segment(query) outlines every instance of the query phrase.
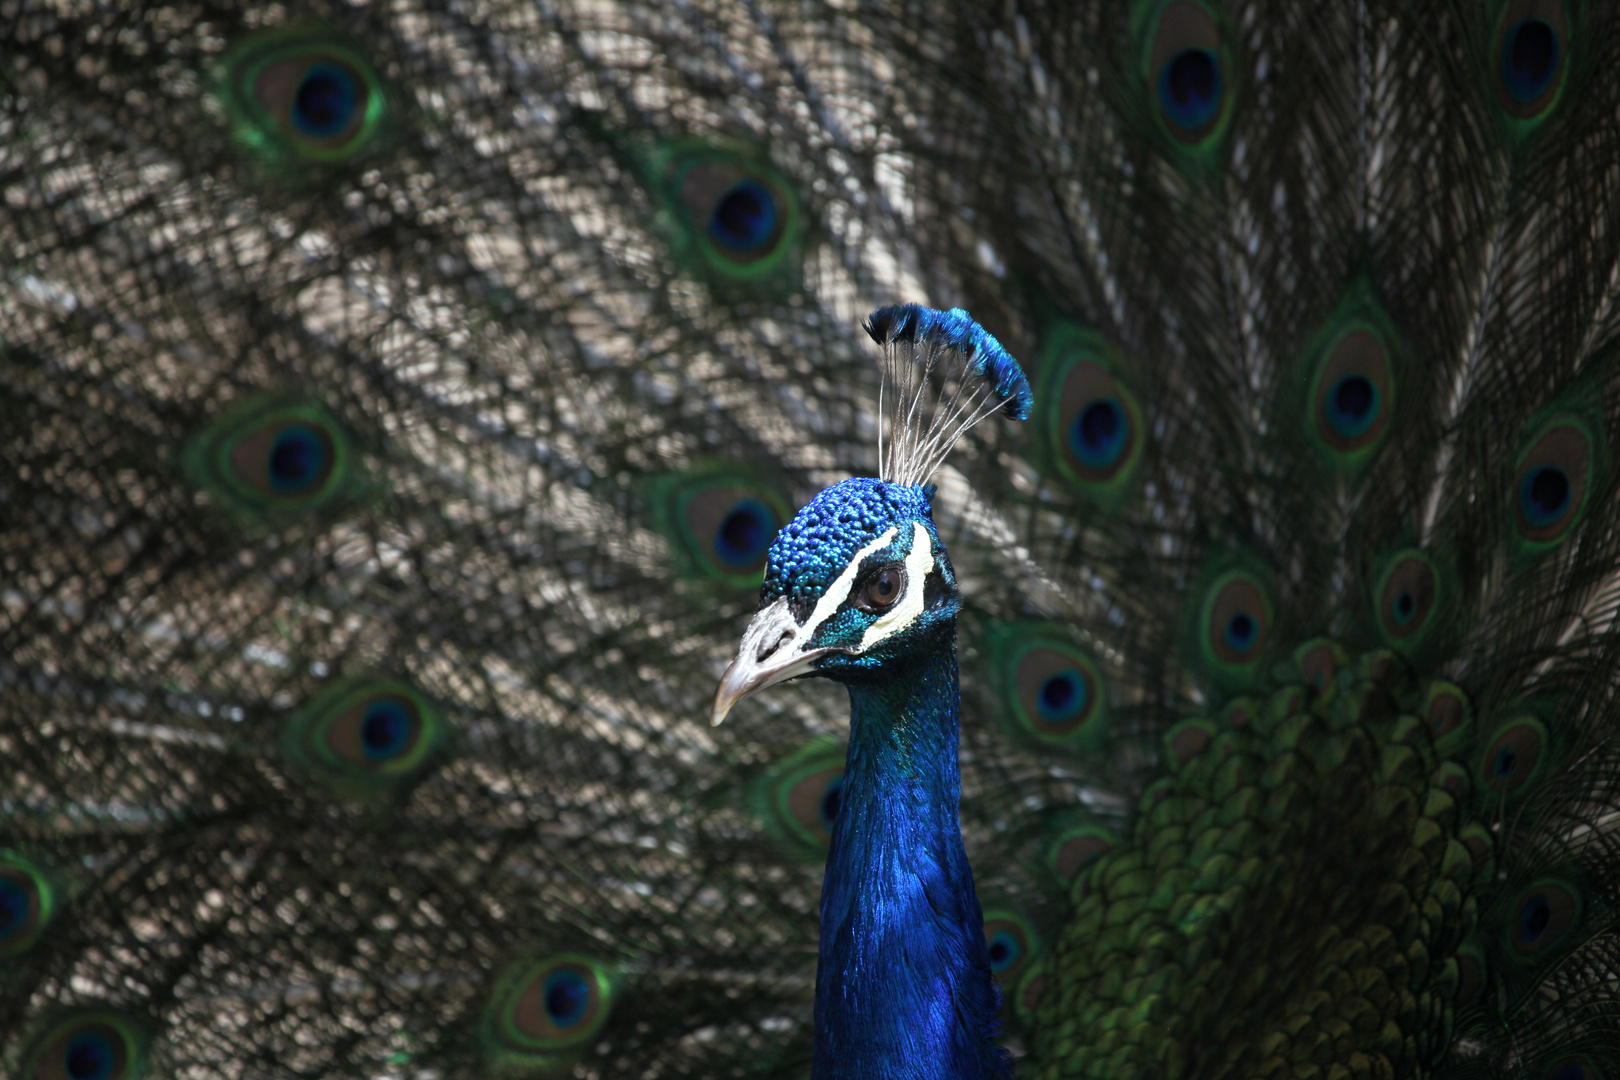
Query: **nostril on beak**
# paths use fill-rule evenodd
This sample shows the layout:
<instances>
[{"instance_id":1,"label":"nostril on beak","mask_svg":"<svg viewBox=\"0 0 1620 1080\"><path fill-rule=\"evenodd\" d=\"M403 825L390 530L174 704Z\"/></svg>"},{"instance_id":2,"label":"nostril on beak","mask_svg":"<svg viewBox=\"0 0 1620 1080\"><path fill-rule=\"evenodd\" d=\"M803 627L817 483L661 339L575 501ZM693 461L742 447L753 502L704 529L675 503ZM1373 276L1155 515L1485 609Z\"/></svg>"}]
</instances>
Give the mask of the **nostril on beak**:
<instances>
[{"instance_id":1,"label":"nostril on beak","mask_svg":"<svg viewBox=\"0 0 1620 1080\"><path fill-rule=\"evenodd\" d=\"M792 638L792 632L788 630L783 630L774 641L763 642L755 657L758 662L764 662Z\"/></svg>"}]
</instances>

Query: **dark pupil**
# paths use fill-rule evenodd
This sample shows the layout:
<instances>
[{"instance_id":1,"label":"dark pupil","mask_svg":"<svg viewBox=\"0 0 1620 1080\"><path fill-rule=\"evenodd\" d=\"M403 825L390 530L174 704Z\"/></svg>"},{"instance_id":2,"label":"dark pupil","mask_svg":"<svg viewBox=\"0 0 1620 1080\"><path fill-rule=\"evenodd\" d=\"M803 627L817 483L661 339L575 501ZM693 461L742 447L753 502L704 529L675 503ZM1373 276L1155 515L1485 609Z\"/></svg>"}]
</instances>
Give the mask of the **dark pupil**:
<instances>
[{"instance_id":1,"label":"dark pupil","mask_svg":"<svg viewBox=\"0 0 1620 1080\"><path fill-rule=\"evenodd\" d=\"M583 980L574 977L556 980L546 991L546 1009L554 1020L560 1024L569 1024L575 1021L580 1010L585 1006L588 990Z\"/></svg>"},{"instance_id":2,"label":"dark pupil","mask_svg":"<svg viewBox=\"0 0 1620 1080\"><path fill-rule=\"evenodd\" d=\"M1415 602L1411 592L1402 592L1395 602L1395 610L1398 616L1402 619L1410 618L1415 608Z\"/></svg>"},{"instance_id":3,"label":"dark pupil","mask_svg":"<svg viewBox=\"0 0 1620 1080\"><path fill-rule=\"evenodd\" d=\"M1233 639L1239 642L1246 642L1251 638L1254 631L1254 625L1252 619L1245 614L1238 614L1232 618L1229 624L1229 630Z\"/></svg>"},{"instance_id":4,"label":"dark pupil","mask_svg":"<svg viewBox=\"0 0 1620 1080\"><path fill-rule=\"evenodd\" d=\"M375 753L385 753L397 747L404 738L409 722L408 718L398 706L389 703L372 706L365 715L362 726L362 737L368 749Z\"/></svg>"},{"instance_id":5,"label":"dark pupil","mask_svg":"<svg viewBox=\"0 0 1620 1080\"><path fill-rule=\"evenodd\" d=\"M1050 712L1061 713L1068 707L1075 697L1076 689L1070 679L1060 676L1046 680L1042 688L1042 702Z\"/></svg>"},{"instance_id":6,"label":"dark pupil","mask_svg":"<svg viewBox=\"0 0 1620 1080\"><path fill-rule=\"evenodd\" d=\"M90 1033L74 1039L68 1047L65 1063L68 1075L75 1080L86 1080L104 1075L112 1063L111 1048L102 1037Z\"/></svg>"},{"instance_id":7,"label":"dark pupil","mask_svg":"<svg viewBox=\"0 0 1620 1080\"><path fill-rule=\"evenodd\" d=\"M764 527L759 515L746 508L734 511L724 519L720 531L721 541L730 552L741 554L752 552L759 543Z\"/></svg>"},{"instance_id":8,"label":"dark pupil","mask_svg":"<svg viewBox=\"0 0 1620 1080\"><path fill-rule=\"evenodd\" d=\"M1522 926L1526 940L1533 942L1541 936L1548 926L1551 916L1550 906L1543 896L1538 896L1531 901L1522 920Z\"/></svg>"},{"instance_id":9,"label":"dark pupil","mask_svg":"<svg viewBox=\"0 0 1620 1080\"><path fill-rule=\"evenodd\" d=\"M897 575L891 570L885 570L879 574L874 583L872 593L874 599L881 602L886 602L891 599L897 588Z\"/></svg>"},{"instance_id":10,"label":"dark pupil","mask_svg":"<svg viewBox=\"0 0 1620 1080\"><path fill-rule=\"evenodd\" d=\"M1530 499L1542 515L1550 515L1557 512L1567 499L1569 491L1568 479L1560 469L1544 468L1537 471L1530 481Z\"/></svg>"},{"instance_id":11,"label":"dark pupil","mask_svg":"<svg viewBox=\"0 0 1620 1080\"><path fill-rule=\"evenodd\" d=\"M1556 39L1552 27L1543 20L1533 19L1521 23L1515 28L1510 48L1509 62L1516 76L1530 86L1539 86L1548 76L1554 63L1556 54Z\"/></svg>"},{"instance_id":12,"label":"dark pupil","mask_svg":"<svg viewBox=\"0 0 1620 1080\"><path fill-rule=\"evenodd\" d=\"M1114 436L1119 426L1119 415L1110 402L1099 402L1091 405L1083 412L1080 423L1082 440L1088 447L1095 448L1103 446Z\"/></svg>"},{"instance_id":13,"label":"dark pupil","mask_svg":"<svg viewBox=\"0 0 1620 1080\"><path fill-rule=\"evenodd\" d=\"M309 127L318 130L327 130L347 122L347 89L332 72L324 70L318 70L306 76L297 89L296 108Z\"/></svg>"},{"instance_id":14,"label":"dark pupil","mask_svg":"<svg viewBox=\"0 0 1620 1080\"><path fill-rule=\"evenodd\" d=\"M821 806L821 811L824 821L830 823L836 820L841 800L842 780L841 778L832 782L824 794Z\"/></svg>"},{"instance_id":15,"label":"dark pupil","mask_svg":"<svg viewBox=\"0 0 1620 1080\"><path fill-rule=\"evenodd\" d=\"M1499 777L1510 777L1516 769L1517 751L1510 749L1504 749L1496 756L1495 771Z\"/></svg>"},{"instance_id":16,"label":"dark pupil","mask_svg":"<svg viewBox=\"0 0 1620 1080\"><path fill-rule=\"evenodd\" d=\"M1185 106L1191 103L1206 101L1214 95L1217 76L1214 58L1209 52L1197 49L1188 49L1177 54L1171 61L1168 81L1170 91L1177 105Z\"/></svg>"},{"instance_id":17,"label":"dark pupil","mask_svg":"<svg viewBox=\"0 0 1620 1080\"><path fill-rule=\"evenodd\" d=\"M269 459L269 470L276 485L284 489L296 490L312 482L321 467L322 450L319 442L308 430L294 429L279 436L272 446Z\"/></svg>"},{"instance_id":18,"label":"dark pupil","mask_svg":"<svg viewBox=\"0 0 1620 1080\"><path fill-rule=\"evenodd\" d=\"M757 184L745 182L732 188L722 197L713 213L713 227L730 243L741 246L757 243L761 238L759 234L767 227L766 220L771 211L766 202L766 196Z\"/></svg>"},{"instance_id":19,"label":"dark pupil","mask_svg":"<svg viewBox=\"0 0 1620 1080\"><path fill-rule=\"evenodd\" d=\"M8 933L23 922L27 917L29 906L28 897L22 887L12 880L0 878L0 934Z\"/></svg>"},{"instance_id":20,"label":"dark pupil","mask_svg":"<svg viewBox=\"0 0 1620 1080\"><path fill-rule=\"evenodd\" d=\"M1363 418L1371 408L1373 397L1373 389L1371 383L1365 378L1358 375L1341 380L1335 389L1335 407L1342 415L1357 420Z\"/></svg>"}]
</instances>

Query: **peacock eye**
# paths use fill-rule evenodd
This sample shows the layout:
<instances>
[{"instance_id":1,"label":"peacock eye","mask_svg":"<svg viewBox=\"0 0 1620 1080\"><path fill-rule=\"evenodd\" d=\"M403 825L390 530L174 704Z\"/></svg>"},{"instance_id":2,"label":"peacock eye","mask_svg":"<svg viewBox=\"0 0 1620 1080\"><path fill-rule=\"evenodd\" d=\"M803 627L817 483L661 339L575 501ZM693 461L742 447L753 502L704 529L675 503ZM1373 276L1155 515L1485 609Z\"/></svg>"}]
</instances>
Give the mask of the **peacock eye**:
<instances>
[{"instance_id":1,"label":"peacock eye","mask_svg":"<svg viewBox=\"0 0 1620 1080\"><path fill-rule=\"evenodd\" d=\"M881 613L891 608L905 591L906 573L902 564L892 564L877 569L866 578L859 591L858 604L863 610L873 613Z\"/></svg>"}]
</instances>

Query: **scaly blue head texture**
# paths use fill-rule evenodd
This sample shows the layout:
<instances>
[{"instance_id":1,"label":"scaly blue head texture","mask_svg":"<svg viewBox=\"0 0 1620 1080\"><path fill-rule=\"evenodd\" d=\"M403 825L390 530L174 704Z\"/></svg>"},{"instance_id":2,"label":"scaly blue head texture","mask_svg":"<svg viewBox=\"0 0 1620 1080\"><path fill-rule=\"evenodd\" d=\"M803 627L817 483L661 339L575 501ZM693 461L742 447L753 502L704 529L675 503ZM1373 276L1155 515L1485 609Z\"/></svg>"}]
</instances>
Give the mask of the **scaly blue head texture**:
<instances>
[{"instance_id":1,"label":"scaly blue head texture","mask_svg":"<svg viewBox=\"0 0 1620 1080\"><path fill-rule=\"evenodd\" d=\"M806 642L810 647L849 651L830 652L818 664L818 673L841 672L854 679L862 672L877 672L926 646L953 640L955 619L960 607L955 576L931 518L930 488L892 484L873 478L852 478L821 491L779 532L770 549L761 593L764 606L785 598L790 612L802 627L821 608L823 613ZM884 624L894 632L872 639L869 648L860 648L867 635L881 620L880 614L863 605L852 585L864 581L876 568L893 565L905 568L909 562L931 565L924 581L911 583L923 587L918 611L902 625L897 621ZM842 583L844 595L836 608L828 606L840 582L854 568L855 574ZM918 545L919 535L927 538L926 552Z\"/></svg>"},{"instance_id":2,"label":"scaly blue head texture","mask_svg":"<svg viewBox=\"0 0 1620 1080\"><path fill-rule=\"evenodd\" d=\"M820 1080L861 1077L974 1078L1006 1075L1007 1057L994 1041L999 1000L986 943L984 920L960 833L959 686L954 633L961 600L953 570L932 518L933 488L922 483L965 429L999 409L1020 420L1030 412L1030 386L1016 361L966 313L903 305L874 311L865 328L884 350L884 384L892 441L882 459L884 479L850 478L821 492L777 535L768 554L761 605L715 698L716 723L745 694L805 674L844 682L851 697L851 732L823 882L813 1076Z\"/></svg>"}]
</instances>

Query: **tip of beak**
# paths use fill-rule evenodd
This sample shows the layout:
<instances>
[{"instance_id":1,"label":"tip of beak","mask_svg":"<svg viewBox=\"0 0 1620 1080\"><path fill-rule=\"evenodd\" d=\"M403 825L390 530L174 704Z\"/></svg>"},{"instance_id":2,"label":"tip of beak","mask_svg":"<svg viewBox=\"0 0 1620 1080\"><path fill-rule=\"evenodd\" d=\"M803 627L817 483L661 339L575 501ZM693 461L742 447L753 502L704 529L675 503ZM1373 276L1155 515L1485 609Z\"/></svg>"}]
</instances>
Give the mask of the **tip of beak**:
<instances>
[{"instance_id":1,"label":"tip of beak","mask_svg":"<svg viewBox=\"0 0 1620 1080\"><path fill-rule=\"evenodd\" d=\"M724 720L738 700L747 693L748 686L740 685L737 677L739 664L735 661L725 669L711 705L711 727L718 727Z\"/></svg>"},{"instance_id":2,"label":"tip of beak","mask_svg":"<svg viewBox=\"0 0 1620 1080\"><path fill-rule=\"evenodd\" d=\"M717 727L724 721L730 710L730 703L725 703L717 700L712 707L710 722L712 727Z\"/></svg>"}]
</instances>

